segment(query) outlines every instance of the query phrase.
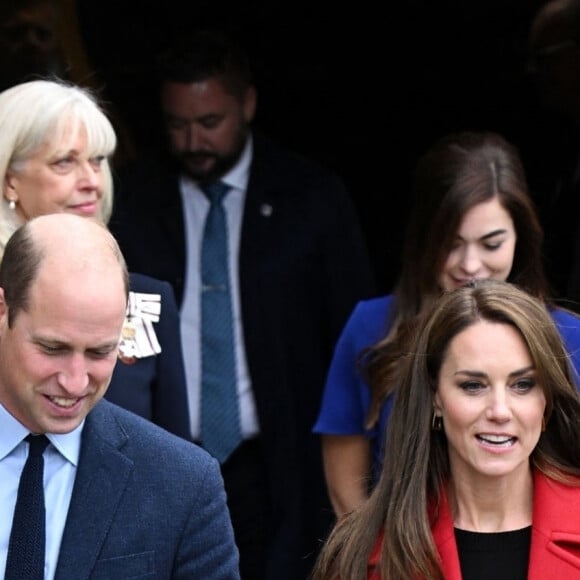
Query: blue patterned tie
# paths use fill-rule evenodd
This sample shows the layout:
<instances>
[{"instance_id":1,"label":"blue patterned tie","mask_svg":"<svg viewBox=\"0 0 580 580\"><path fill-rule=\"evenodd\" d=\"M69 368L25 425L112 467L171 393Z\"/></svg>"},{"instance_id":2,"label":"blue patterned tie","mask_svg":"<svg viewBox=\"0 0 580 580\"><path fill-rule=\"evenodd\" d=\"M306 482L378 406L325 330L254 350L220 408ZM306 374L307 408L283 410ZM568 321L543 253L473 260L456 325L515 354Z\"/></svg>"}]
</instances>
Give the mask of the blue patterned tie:
<instances>
[{"instance_id":1,"label":"blue patterned tie","mask_svg":"<svg viewBox=\"0 0 580 580\"><path fill-rule=\"evenodd\" d=\"M43 453L49 442L45 435L35 436L30 434L26 439L29 443L29 453L21 475L9 543L5 575L5 580L44 580L45 552L45 510L43 480L43 470L44 466Z\"/></svg>"},{"instance_id":2,"label":"blue patterned tie","mask_svg":"<svg viewBox=\"0 0 580 580\"><path fill-rule=\"evenodd\" d=\"M205 222L201 253L201 347L202 353L201 368L202 372L201 419L201 441L203 446L222 464L242 441L236 380L236 360L230 287L228 237L226 217L222 202L230 187L221 182L213 182L202 187L210 202L210 209Z\"/></svg>"}]
</instances>

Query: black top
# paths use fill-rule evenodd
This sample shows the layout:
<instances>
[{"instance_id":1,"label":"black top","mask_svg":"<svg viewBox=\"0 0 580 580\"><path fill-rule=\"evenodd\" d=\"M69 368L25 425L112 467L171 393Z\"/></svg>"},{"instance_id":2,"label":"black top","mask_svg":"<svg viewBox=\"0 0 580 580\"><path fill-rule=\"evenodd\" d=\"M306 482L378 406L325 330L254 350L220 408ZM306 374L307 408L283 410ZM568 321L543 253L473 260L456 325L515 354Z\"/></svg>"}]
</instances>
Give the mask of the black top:
<instances>
[{"instance_id":1,"label":"black top","mask_svg":"<svg viewBox=\"0 0 580 580\"><path fill-rule=\"evenodd\" d=\"M531 526L518 530L494 533L484 533L468 531L455 528L455 534L458 550L462 576L463 580L513 580L526 580L531 539Z\"/></svg>"}]
</instances>

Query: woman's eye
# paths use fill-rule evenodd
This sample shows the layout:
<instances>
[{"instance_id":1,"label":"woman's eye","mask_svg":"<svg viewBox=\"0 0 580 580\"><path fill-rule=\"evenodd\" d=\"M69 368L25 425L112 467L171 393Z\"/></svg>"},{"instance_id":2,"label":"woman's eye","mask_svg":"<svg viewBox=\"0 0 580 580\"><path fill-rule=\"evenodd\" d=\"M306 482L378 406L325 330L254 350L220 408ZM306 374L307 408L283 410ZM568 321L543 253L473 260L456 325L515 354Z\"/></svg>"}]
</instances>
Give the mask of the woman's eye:
<instances>
[{"instance_id":1,"label":"woman's eye","mask_svg":"<svg viewBox=\"0 0 580 580\"><path fill-rule=\"evenodd\" d=\"M527 378L523 379L520 379L515 382L513 386L517 391L522 392L528 392L536 386L536 380L533 378Z\"/></svg>"},{"instance_id":2,"label":"woman's eye","mask_svg":"<svg viewBox=\"0 0 580 580\"><path fill-rule=\"evenodd\" d=\"M71 157L66 157L57 160L52 164L58 168L66 169L74 162L74 159Z\"/></svg>"},{"instance_id":3,"label":"woman's eye","mask_svg":"<svg viewBox=\"0 0 580 580\"><path fill-rule=\"evenodd\" d=\"M495 242L491 243L488 243L484 244L485 249L489 251L494 251L500 248L503 242Z\"/></svg>"},{"instance_id":4,"label":"woman's eye","mask_svg":"<svg viewBox=\"0 0 580 580\"><path fill-rule=\"evenodd\" d=\"M105 159L105 155L100 155L94 157L89 160L90 163L94 169L100 169Z\"/></svg>"},{"instance_id":5,"label":"woman's eye","mask_svg":"<svg viewBox=\"0 0 580 580\"><path fill-rule=\"evenodd\" d=\"M470 393L473 392L477 392L484 388L484 386L481 382L477 381L469 380L471 381L465 381L461 383L459 385L461 389L465 391Z\"/></svg>"}]
</instances>

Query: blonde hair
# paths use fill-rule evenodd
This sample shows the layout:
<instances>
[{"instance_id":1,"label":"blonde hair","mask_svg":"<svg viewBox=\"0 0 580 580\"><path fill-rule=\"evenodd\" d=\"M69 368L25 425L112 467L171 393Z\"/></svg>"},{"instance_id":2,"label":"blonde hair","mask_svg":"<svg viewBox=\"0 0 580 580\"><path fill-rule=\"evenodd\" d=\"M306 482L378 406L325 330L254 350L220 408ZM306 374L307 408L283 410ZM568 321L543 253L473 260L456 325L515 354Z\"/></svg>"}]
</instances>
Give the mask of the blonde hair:
<instances>
[{"instance_id":1,"label":"blonde hair","mask_svg":"<svg viewBox=\"0 0 580 580\"><path fill-rule=\"evenodd\" d=\"M85 131L89 156L105 156L102 166L103 180L103 193L100 216L103 223L107 223L111 215L113 200L113 187L109 159L116 147L116 138L114 129L94 98L86 89L59 81L37 80L16 85L0 93L0 177L3 188L8 170L17 172L40 147L48 142L61 143L75 139L81 129ZM8 201L3 195L0 204L0 257L9 238L22 223L16 212L10 209Z\"/></svg>"}]
</instances>

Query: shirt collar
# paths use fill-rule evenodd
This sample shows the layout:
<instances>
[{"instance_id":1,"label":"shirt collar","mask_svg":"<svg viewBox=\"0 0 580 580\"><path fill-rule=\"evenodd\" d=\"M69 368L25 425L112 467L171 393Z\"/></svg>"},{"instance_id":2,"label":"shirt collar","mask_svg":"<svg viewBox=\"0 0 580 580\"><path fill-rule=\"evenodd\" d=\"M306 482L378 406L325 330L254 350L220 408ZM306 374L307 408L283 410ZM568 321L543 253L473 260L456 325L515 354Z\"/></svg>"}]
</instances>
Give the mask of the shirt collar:
<instances>
[{"instance_id":1,"label":"shirt collar","mask_svg":"<svg viewBox=\"0 0 580 580\"><path fill-rule=\"evenodd\" d=\"M249 179L250 168L253 152L253 143L251 134L249 134L242 152L237 162L227 173L222 176L221 181L232 187L241 191L246 191Z\"/></svg>"},{"instance_id":2,"label":"shirt collar","mask_svg":"<svg viewBox=\"0 0 580 580\"><path fill-rule=\"evenodd\" d=\"M0 406L0 432L2 435L0 438L0 461L15 449L30 432L30 431L9 413L1 403ZM77 466L80 453L82 430L84 426L84 419L79 426L71 432L64 434L46 433L49 440L62 456L75 466Z\"/></svg>"}]
</instances>

